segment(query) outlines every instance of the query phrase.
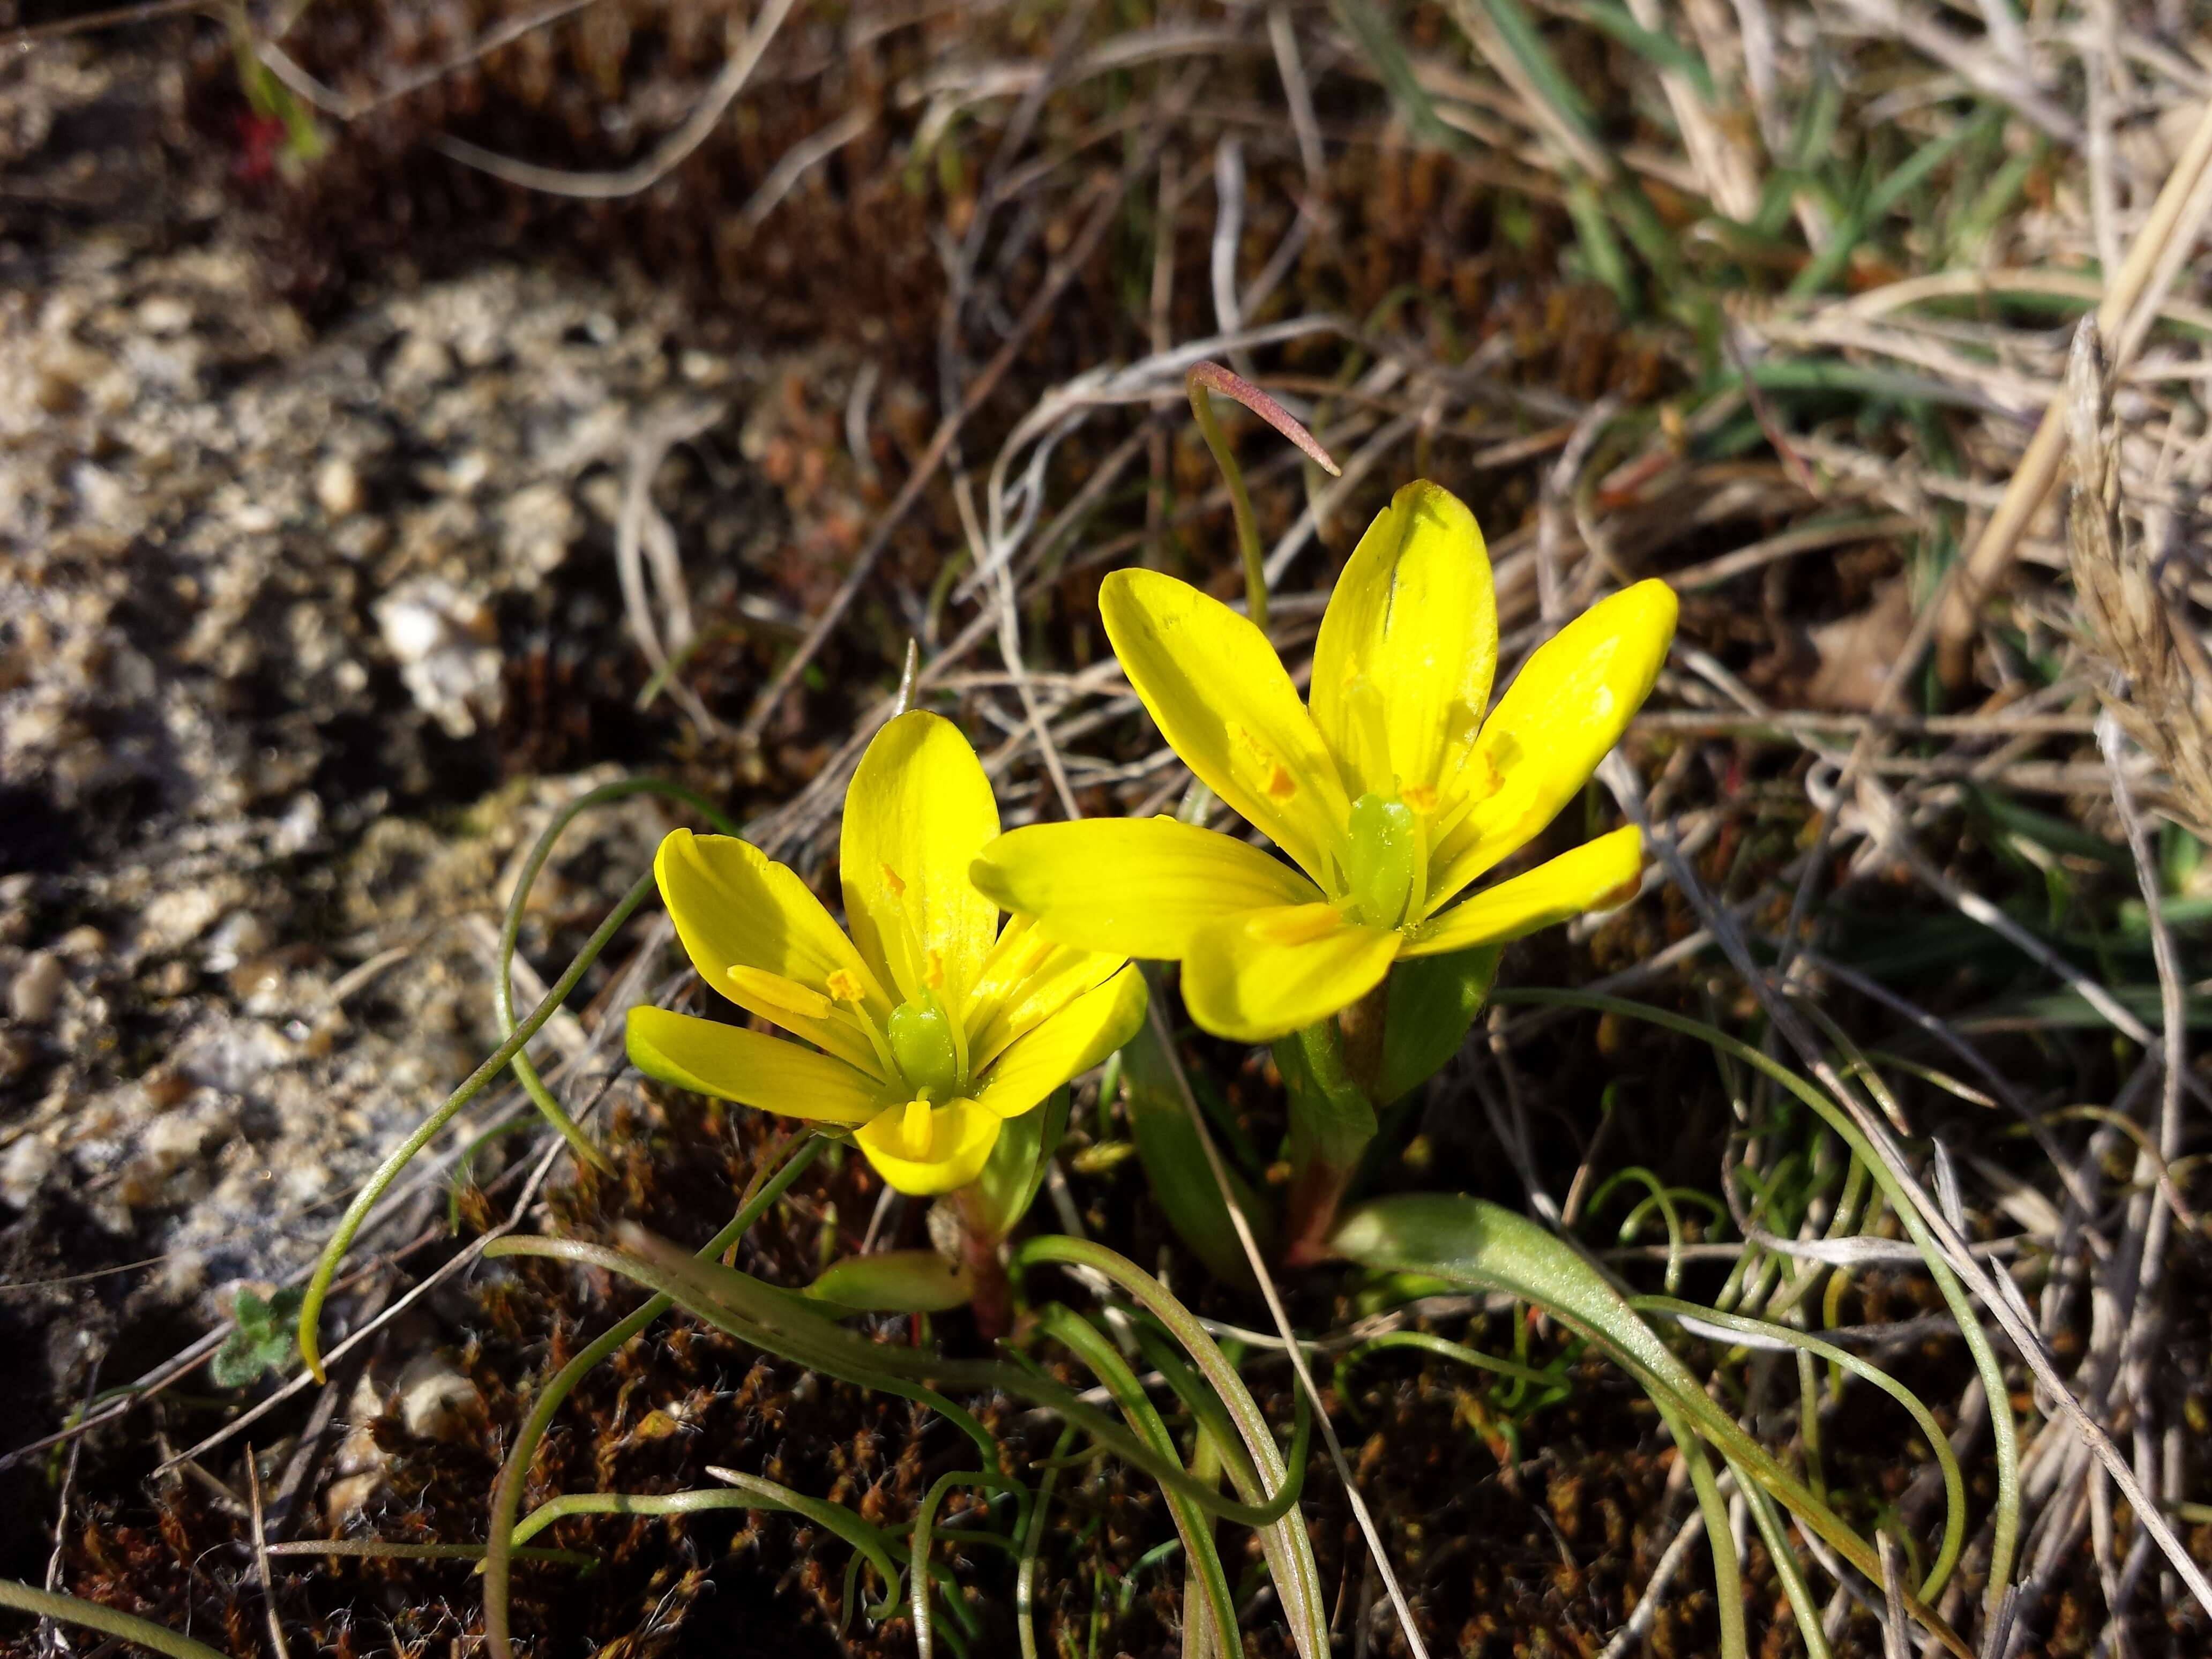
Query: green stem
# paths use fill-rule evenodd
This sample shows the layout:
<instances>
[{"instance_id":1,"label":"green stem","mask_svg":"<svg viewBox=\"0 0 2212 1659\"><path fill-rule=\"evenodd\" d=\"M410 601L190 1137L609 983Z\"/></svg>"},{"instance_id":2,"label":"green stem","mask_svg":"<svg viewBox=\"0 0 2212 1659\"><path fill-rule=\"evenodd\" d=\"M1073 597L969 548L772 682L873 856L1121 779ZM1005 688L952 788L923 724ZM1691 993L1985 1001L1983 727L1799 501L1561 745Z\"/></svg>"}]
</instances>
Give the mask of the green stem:
<instances>
[{"instance_id":1,"label":"green stem","mask_svg":"<svg viewBox=\"0 0 2212 1659\"><path fill-rule=\"evenodd\" d=\"M530 852L510 896L499 939L495 991L503 1038L513 1036L516 1029L511 969L529 896L560 837L576 818L592 809L641 793L655 793L688 804L726 833L736 835L738 828L709 802L691 789L653 777L619 780L592 789L568 805L548 824ZM579 1157L605 1172L612 1167L545 1086L525 1049L516 1049L511 1063L522 1088L544 1117L568 1140Z\"/></svg>"},{"instance_id":2,"label":"green stem","mask_svg":"<svg viewBox=\"0 0 2212 1659\"><path fill-rule=\"evenodd\" d=\"M560 1010L589 968L654 888L654 878L649 871L638 880L594 932L568 969L528 1017L375 1171L350 1202L317 1264L299 1313L298 1341L302 1360L319 1382L325 1381L319 1337L319 1314L337 1272L362 1224L398 1176L463 1108L520 1054L526 1043Z\"/></svg>"},{"instance_id":3,"label":"green stem","mask_svg":"<svg viewBox=\"0 0 2212 1659\"><path fill-rule=\"evenodd\" d=\"M1264 557L1244 477L1212 406L1210 392L1194 372L1187 383L1190 404L1200 428L1229 489L1243 565L1249 618L1264 633L1269 625L1268 599Z\"/></svg>"},{"instance_id":4,"label":"green stem","mask_svg":"<svg viewBox=\"0 0 2212 1659\"><path fill-rule=\"evenodd\" d=\"M520 1429L494 1487L484 1571L485 1637L494 1659L511 1659L507 1607L514 1532L530 1466L556 1413L586 1374L669 1310L673 1298L663 1293L653 1297L574 1356L547 1382ZM830 1143L817 1134L799 1143L782 1165L697 1254L700 1260L710 1261L736 1243Z\"/></svg>"},{"instance_id":5,"label":"green stem","mask_svg":"<svg viewBox=\"0 0 2212 1659\"><path fill-rule=\"evenodd\" d=\"M1722 1497L1705 1445L1687 1423L1654 1393L1652 1400L1688 1468L1694 1492L1703 1514L1714 1571L1722 1659L1747 1659L1741 1567L1725 1501Z\"/></svg>"},{"instance_id":6,"label":"green stem","mask_svg":"<svg viewBox=\"0 0 2212 1659\"><path fill-rule=\"evenodd\" d=\"M1034 1624L1036 1566L1047 1522L1048 1510L1066 1458L1078 1431L1073 1425L1064 1426L1048 1460L1023 1540L1017 1580L1016 1619L1021 1659L1038 1659Z\"/></svg>"},{"instance_id":7,"label":"green stem","mask_svg":"<svg viewBox=\"0 0 2212 1659\"><path fill-rule=\"evenodd\" d=\"M76 1625L179 1659L228 1659L218 1650L173 1632L150 1620L64 1594L40 1589L16 1581L0 1579L0 1606Z\"/></svg>"},{"instance_id":8,"label":"green stem","mask_svg":"<svg viewBox=\"0 0 2212 1659\"><path fill-rule=\"evenodd\" d=\"M1872 1175L1905 1228L1954 1318L1982 1380L1990 1409L1998 1486L1984 1612L1994 1621L2002 1607L2017 1547L2021 1495L2018 1443L2002 1365L1966 1291L1944 1260L1910 1196L1850 1116L1797 1073L1758 1049L1708 1024L1640 1003L1588 993L1514 991L1500 994L1497 1000L1578 1007L1644 1020L1698 1039L1765 1073L1807 1103L1845 1143Z\"/></svg>"},{"instance_id":9,"label":"green stem","mask_svg":"<svg viewBox=\"0 0 2212 1659\"><path fill-rule=\"evenodd\" d=\"M1178 1455L1169 1431L1127 1363L1103 1334L1063 1304L1053 1303L1039 1311L1040 1331L1072 1350L1110 1391L1131 1427L1164 1457ZM1238 1650L1231 1593L1212 1537L1210 1518L1195 1505L1170 1493L1168 1498L1171 1516L1199 1583L1206 1613L1218 1653L1233 1654Z\"/></svg>"}]
</instances>

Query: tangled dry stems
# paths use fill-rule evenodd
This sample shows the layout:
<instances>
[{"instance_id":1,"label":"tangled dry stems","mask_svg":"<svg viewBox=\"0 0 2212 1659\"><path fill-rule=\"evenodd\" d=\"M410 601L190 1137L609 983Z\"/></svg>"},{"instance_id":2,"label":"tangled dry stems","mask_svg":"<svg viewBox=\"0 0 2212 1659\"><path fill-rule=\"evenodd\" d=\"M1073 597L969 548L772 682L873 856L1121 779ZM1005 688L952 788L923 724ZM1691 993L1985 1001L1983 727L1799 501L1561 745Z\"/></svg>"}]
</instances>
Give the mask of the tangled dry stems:
<instances>
[{"instance_id":1,"label":"tangled dry stems","mask_svg":"<svg viewBox=\"0 0 2212 1659\"><path fill-rule=\"evenodd\" d=\"M1626 933L1650 950L1600 983L1757 1000L1816 1072L1832 1051L1780 999L1885 993L1822 934L1832 884L1899 883L2030 956L2144 1050L2117 1087L2081 1065L2109 1115L2068 1146L2042 1120L2065 1100L1995 1060L1983 1009L1913 1004L1893 1011L2040 1133L2051 1165L2032 1177L1915 1136L1898 1160L1996 1317L2043 1362L2022 1466L2027 1575L2007 1616L2015 1647L2082 1563L2097 1579L2106 1647L2153 1601L2150 1534L2117 1517L2099 1452L2118 1441L2148 1504L2179 1497L2181 1423L2147 1359L2181 1322L2169 1261L2188 1263L2162 1174L2185 1155L2179 968L2160 953L2160 1030L1978 888L1995 875L1960 829L1984 797L2040 798L2100 830L2136 797L2202 830L2212 825L2201 491L2212 460L2203 404L2204 295L2172 293L2203 224L2193 183L2154 239L2139 235L2192 149L2165 143L2160 114L2197 106L2208 80L2155 8L2119 8L2112 31L1985 6L1982 33L1909 4L1631 8L1639 25L1695 42L1665 67L1616 62L1634 118L1629 143L1601 144L1501 33L1497 8L1450 8L1482 50L1471 64L1432 32L1409 50L1409 78L1443 129L1472 141L1463 166L1539 204L1570 204L1587 185L1685 194L1744 222L1777 185L1790 191L1791 259L1828 262L1858 292L1729 295L1717 383L1658 293L1638 336L1598 346L1539 306L1461 355L1358 288L1304 280L1315 238L1391 240L1438 198L1443 163L1406 138L1418 110L1357 130L1358 169L1328 152L1346 139L1346 103L1391 78L1331 15L1305 6L1158 27L1085 54L1074 28L1039 62L950 33L900 106L934 131L1012 100L963 234L947 237L939 422L811 630L750 704L679 693L711 766L787 722L809 659L848 640L908 513L961 531L972 615L926 638L915 691L959 702L1001 787L1029 812L1159 810L1184 784L1110 662L1052 672L1081 609L1065 590L1087 567L1226 546L1226 497L1186 481L1170 423L1193 357L1266 358L1346 468L1341 483L1307 489L1259 463L1277 640L1291 657L1310 642L1332 553L1389 481L1423 465L1470 481L1492 532L1510 663L1548 619L1635 571L1711 594L1613 785L1670 852ZM1829 52L1846 59L1852 117L1923 149L1969 145L1971 123L1997 111L1990 172L2018 175L1996 222L1949 234L1994 177L1939 173L1948 193L1854 225L1776 168ZM1544 1146L1540 1016L1510 1015L1465 1057L1455 1098L1492 1122L1540 1207L1571 1224L1604 1147ZM1148 204L1168 252L1141 271L1146 326L1109 368L1023 350L1076 304L1091 254L1131 204ZM1036 123L1096 76L1152 57L1148 135L1100 185L1069 151L1031 155ZM2038 471L2031 423L2061 405L2075 479L2063 530L2014 505L2004 560L1968 568L1980 603L1948 603L1936 584L1983 514L2006 515L2014 478ZM893 698L862 691L838 711L844 735L799 789L757 813L748 830L781 856L819 864L847 772ZM641 530L622 555L639 641L669 659L693 631L678 550ZM2026 302L2094 303L2132 248L2145 254L2124 374L2108 371L2087 329L2068 354ZM1231 56L1273 65L1279 103L1209 125L1198 87ZM1777 1265L1827 1224L1817 1206L1735 1293L1747 1312L1798 1308L1807 1276ZM2005 1218L2054 1265L2037 1308L1977 1263ZM1745 853L1785 792L1817 806L1816 840ZM1774 1171L1772 1137L1739 1128L1725 1186ZM1952 1414L1962 1451L1986 1433L1990 1401L1966 1381ZM1940 643L1953 702L1915 710L1906 692ZM1817 686L1816 668L1856 651L1877 665L1876 685ZM2097 707L2109 708L2151 763L2093 741ZM2082 167L2045 167L2039 200L2021 198L2045 143L2077 147ZM1714 434L1750 422L1767 453L1701 455ZM857 112L842 112L799 159L818 168ZM2152 917L2170 896L2130 837ZM395 1204L388 1241L421 1243L417 1212ZM1024 262L1056 216L1065 258ZM1886 1106L1834 1074L1833 1091L1880 1120ZM856 371L843 387L865 438L870 395ZM1848 406L1837 412L1799 396L1822 374ZM632 994L656 972L659 937L639 948ZM1565 8L1554 34L1588 50L1582 15ZM1796 588L1825 608L1818 629L1797 627ZM1754 1419L1775 1384L1756 1374L1743 1412ZM1955 257L1929 270L1894 263L1934 248ZM383 100L351 97L332 114L364 118ZM619 1027L619 996L599 1012L595 1038ZM1142 483L1140 514L1114 501L1124 484ZM865 652L840 674L877 686ZM2062 1356L2087 1298L2087 1344ZM781 194L749 219L772 234ZM1356 1643L1381 1640L1363 1604Z\"/></svg>"}]
</instances>

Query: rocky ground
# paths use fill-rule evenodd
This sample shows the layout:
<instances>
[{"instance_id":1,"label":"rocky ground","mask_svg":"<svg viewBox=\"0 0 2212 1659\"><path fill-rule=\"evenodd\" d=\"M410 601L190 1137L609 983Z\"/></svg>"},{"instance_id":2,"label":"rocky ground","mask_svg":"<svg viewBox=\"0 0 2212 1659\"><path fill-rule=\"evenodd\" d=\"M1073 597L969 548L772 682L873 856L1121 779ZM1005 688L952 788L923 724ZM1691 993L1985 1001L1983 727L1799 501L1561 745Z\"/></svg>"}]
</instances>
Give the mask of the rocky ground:
<instances>
[{"instance_id":1,"label":"rocky ground","mask_svg":"<svg viewBox=\"0 0 2212 1659\"><path fill-rule=\"evenodd\" d=\"M11 89L16 185L0 277L0 1318L12 1407L46 1416L56 1395L83 1387L85 1355L109 1349L106 1382L187 1317L216 1312L238 1282L279 1280L308 1260L354 1183L495 1042L489 945L515 861L553 810L596 779L591 760L659 738L666 720L634 707L647 671L624 626L611 552L627 445L670 413L704 435L660 471L657 501L684 543L727 574L776 545L776 501L744 454L739 427L778 365L686 343L674 307L646 283L498 264L450 282L392 281L313 325L277 295L221 211L220 180L149 167L139 143L182 94L154 64L85 52L40 52ZM539 887L530 945L580 939L647 859L659 820L640 803L580 826ZM111 189L126 153L137 153L143 212L70 214L71 189Z\"/></svg>"}]
</instances>

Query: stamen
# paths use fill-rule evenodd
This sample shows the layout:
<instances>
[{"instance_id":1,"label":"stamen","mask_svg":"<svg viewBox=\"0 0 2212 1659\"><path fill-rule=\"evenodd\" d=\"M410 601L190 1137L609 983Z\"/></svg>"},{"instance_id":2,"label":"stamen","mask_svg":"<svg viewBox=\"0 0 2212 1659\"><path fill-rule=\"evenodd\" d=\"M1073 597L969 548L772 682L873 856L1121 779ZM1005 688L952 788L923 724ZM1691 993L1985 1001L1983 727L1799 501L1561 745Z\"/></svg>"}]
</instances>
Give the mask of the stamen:
<instances>
[{"instance_id":1,"label":"stamen","mask_svg":"<svg viewBox=\"0 0 2212 1659\"><path fill-rule=\"evenodd\" d=\"M727 969L727 977L739 999L771 1016L781 1014L812 1020L827 1018L834 1008L829 998L787 976L735 963Z\"/></svg>"},{"instance_id":2,"label":"stamen","mask_svg":"<svg viewBox=\"0 0 2212 1659\"><path fill-rule=\"evenodd\" d=\"M1244 726L1231 722L1226 730L1232 747L1232 771L1240 771L1255 782L1261 793L1279 803L1285 803L1296 796L1298 788L1295 777L1270 746ZM1246 763L1241 767L1236 764L1239 759Z\"/></svg>"},{"instance_id":3,"label":"stamen","mask_svg":"<svg viewBox=\"0 0 2212 1659\"><path fill-rule=\"evenodd\" d=\"M887 861L879 865L884 886L892 901L895 916L876 918L883 935L881 942L899 993L910 998L928 986L927 959L914 896L907 882Z\"/></svg>"},{"instance_id":4,"label":"stamen","mask_svg":"<svg viewBox=\"0 0 2212 1659\"><path fill-rule=\"evenodd\" d=\"M933 1142L933 1108L925 1094L906 1103L900 1127L902 1152L908 1158L918 1160L927 1158Z\"/></svg>"},{"instance_id":5,"label":"stamen","mask_svg":"<svg viewBox=\"0 0 2212 1659\"><path fill-rule=\"evenodd\" d=\"M862 987L857 978L847 969L834 969L827 982L831 994L850 1006L852 1016L866 1037L879 1062L885 1082L902 1079L902 1073L889 1042L866 1008Z\"/></svg>"}]
</instances>

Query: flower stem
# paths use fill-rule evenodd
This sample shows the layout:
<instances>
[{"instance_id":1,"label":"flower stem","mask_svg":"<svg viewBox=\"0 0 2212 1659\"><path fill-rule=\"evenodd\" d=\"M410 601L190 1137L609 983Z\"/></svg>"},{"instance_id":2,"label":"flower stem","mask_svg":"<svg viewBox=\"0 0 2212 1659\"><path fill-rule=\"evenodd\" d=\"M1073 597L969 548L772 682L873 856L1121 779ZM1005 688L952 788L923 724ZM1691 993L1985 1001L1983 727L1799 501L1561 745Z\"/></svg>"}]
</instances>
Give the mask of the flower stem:
<instances>
[{"instance_id":1,"label":"flower stem","mask_svg":"<svg viewBox=\"0 0 2212 1659\"><path fill-rule=\"evenodd\" d=\"M1375 1080L1379 1073L1387 993L1380 988L1342 1014L1311 1025L1276 1044L1275 1055L1286 1090L1292 1179L1285 1206L1283 1253L1287 1266L1308 1266L1325 1258L1336 1212L1377 1128Z\"/></svg>"},{"instance_id":2,"label":"flower stem","mask_svg":"<svg viewBox=\"0 0 2212 1659\"><path fill-rule=\"evenodd\" d=\"M1244 476L1212 407L1208 388L1194 368L1186 384L1194 417L1229 489L1244 570L1249 618L1263 633L1268 626L1268 593L1262 553Z\"/></svg>"},{"instance_id":3,"label":"flower stem","mask_svg":"<svg viewBox=\"0 0 2212 1659\"><path fill-rule=\"evenodd\" d=\"M1283 405L1256 386L1218 364L1204 361L1194 366L1186 375L1187 392L1197 422L1229 489L1245 574L1249 613L1251 622L1264 632L1268 625L1268 599L1264 560L1244 476L1212 405L1210 391L1218 391L1260 416L1333 477L1341 471L1326 450Z\"/></svg>"},{"instance_id":4,"label":"flower stem","mask_svg":"<svg viewBox=\"0 0 2212 1659\"><path fill-rule=\"evenodd\" d=\"M1012 1329L1013 1300L1010 1279L1000 1255L999 1241L994 1237L980 1194L972 1183L953 1195L958 1220L961 1257L974 1288L969 1304L980 1335L988 1343L998 1341Z\"/></svg>"}]
</instances>

